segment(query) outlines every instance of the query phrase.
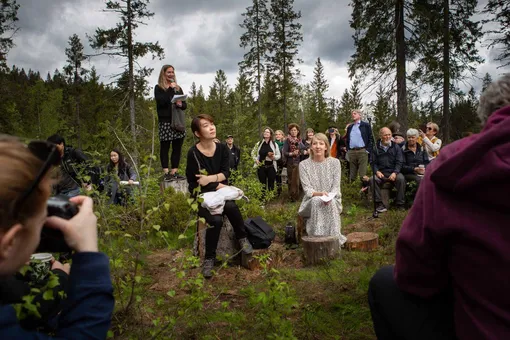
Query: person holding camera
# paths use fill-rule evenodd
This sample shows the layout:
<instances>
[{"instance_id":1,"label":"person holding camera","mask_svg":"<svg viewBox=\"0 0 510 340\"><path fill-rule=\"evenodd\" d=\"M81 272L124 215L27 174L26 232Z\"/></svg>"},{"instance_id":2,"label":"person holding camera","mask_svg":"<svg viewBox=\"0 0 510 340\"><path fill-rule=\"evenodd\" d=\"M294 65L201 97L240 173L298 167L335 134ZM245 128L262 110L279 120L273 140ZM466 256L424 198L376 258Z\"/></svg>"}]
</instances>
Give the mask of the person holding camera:
<instances>
[{"instance_id":1,"label":"person holding camera","mask_svg":"<svg viewBox=\"0 0 510 340\"><path fill-rule=\"evenodd\" d=\"M105 338L110 325L114 304L113 291L109 271L109 260L107 256L98 252L97 231L97 218L94 214L92 200L84 196L73 197L69 200L80 208L75 216L68 220L53 216L47 217L47 201L51 192L51 180L48 174L51 167L60 163L60 152L54 144L43 141L32 142L27 146L14 137L3 135L0 139L0 163L2 167L0 174L0 217L0 281L8 280L30 260L31 255L38 246L43 226L60 231L67 243L75 252L67 286L67 296L58 320L58 325L54 333L57 338L76 339ZM44 334L22 328L16 316L16 311L8 297L9 293L2 291L0 297L0 338L4 339L51 338Z\"/></svg>"},{"instance_id":2,"label":"person holding camera","mask_svg":"<svg viewBox=\"0 0 510 340\"><path fill-rule=\"evenodd\" d=\"M158 83L153 90L157 108L160 146L160 157L161 163L164 173L164 181L170 181L186 178L177 173L181 156L181 152L185 136L185 132L184 125L182 131L178 131L172 124L172 111L174 106L182 110L186 110L187 106L186 101L177 100L174 104L172 102L174 95L183 95L183 89L176 83L175 68L171 65L164 65L160 72ZM171 161L171 170L169 170L169 151L172 144Z\"/></svg>"},{"instance_id":3,"label":"person holding camera","mask_svg":"<svg viewBox=\"0 0 510 340\"><path fill-rule=\"evenodd\" d=\"M264 186L265 190L273 191L275 183L277 170L277 162L281 157L279 148L274 141L274 134L272 128L266 127L263 131L263 139L256 144L252 152L252 157L254 160L254 168L257 168L257 173L259 180Z\"/></svg>"}]
</instances>

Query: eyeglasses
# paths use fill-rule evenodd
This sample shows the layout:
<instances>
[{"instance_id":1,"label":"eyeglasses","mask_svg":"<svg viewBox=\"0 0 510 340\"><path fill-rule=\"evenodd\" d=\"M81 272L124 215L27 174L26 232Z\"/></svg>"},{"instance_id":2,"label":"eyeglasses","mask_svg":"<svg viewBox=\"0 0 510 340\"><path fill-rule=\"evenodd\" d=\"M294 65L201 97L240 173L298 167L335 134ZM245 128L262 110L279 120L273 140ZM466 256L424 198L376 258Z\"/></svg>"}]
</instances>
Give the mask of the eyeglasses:
<instances>
[{"instance_id":1,"label":"eyeglasses","mask_svg":"<svg viewBox=\"0 0 510 340\"><path fill-rule=\"evenodd\" d=\"M49 142L43 141L33 141L28 144L28 147L32 154L44 162L41 169L31 184L23 193L20 197L15 204L15 212L17 213L31 193L38 187L42 179L51 167L59 164L61 160L61 157L56 145Z\"/></svg>"},{"instance_id":2,"label":"eyeglasses","mask_svg":"<svg viewBox=\"0 0 510 340\"><path fill-rule=\"evenodd\" d=\"M431 127L427 127L427 130L433 130L433 128Z\"/></svg>"}]
</instances>

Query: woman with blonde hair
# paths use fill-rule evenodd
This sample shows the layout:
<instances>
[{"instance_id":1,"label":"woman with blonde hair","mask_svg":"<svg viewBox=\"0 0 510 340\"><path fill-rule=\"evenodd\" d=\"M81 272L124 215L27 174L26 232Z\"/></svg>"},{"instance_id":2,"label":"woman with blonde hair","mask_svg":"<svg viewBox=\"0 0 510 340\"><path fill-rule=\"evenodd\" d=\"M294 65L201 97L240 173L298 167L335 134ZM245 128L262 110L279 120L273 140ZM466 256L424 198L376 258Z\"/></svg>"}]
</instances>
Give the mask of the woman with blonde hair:
<instances>
[{"instance_id":1,"label":"woman with blonde hair","mask_svg":"<svg viewBox=\"0 0 510 340\"><path fill-rule=\"evenodd\" d=\"M304 197L298 211L299 215L307 219L306 224L306 231L309 236L337 236L341 245L347 240L341 233L341 225L340 214L342 210L340 186L341 172L341 168L340 161L336 158L330 157L330 148L328 137L321 133L317 133L312 140L312 145L310 149L310 158L299 163L299 170L300 178L304 193Z\"/></svg>"},{"instance_id":2,"label":"woman with blonde hair","mask_svg":"<svg viewBox=\"0 0 510 340\"><path fill-rule=\"evenodd\" d=\"M285 168L283 153L283 147L285 139L284 131L280 130L276 130L275 133L275 142L277 145L279 149L281 156L281 157L277 162L276 184L277 188L277 194L279 197L282 191L282 173L284 166Z\"/></svg>"},{"instance_id":3,"label":"woman with blonde hair","mask_svg":"<svg viewBox=\"0 0 510 340\"><path fill-rule=\"evenodd\" d=\"M180 160L182 147L185 135L185 127L178 130L172 126L172 111L174 107L183 110L187 108L186 101L177 100L174 104L172 100L175 95L180 95L184 94L182 88L177 84L174 67L171 65L164 65L161 69L157 85L155 86L154 95L156 101L157 107L160 147L160 157L161 163L164 173L164 180L167 181L186 178L177 173ZM171 161L171 170L169 170L169 151L172 144Z\"/></svg>"}]
</instances>

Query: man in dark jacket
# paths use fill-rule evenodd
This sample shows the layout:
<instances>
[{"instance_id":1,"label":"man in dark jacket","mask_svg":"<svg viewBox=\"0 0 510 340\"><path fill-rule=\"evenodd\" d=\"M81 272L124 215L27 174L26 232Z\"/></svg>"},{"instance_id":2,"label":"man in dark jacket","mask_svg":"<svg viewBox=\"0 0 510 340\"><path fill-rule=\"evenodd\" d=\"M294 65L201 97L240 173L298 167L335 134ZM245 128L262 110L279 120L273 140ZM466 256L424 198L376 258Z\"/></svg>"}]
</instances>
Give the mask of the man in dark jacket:
<instances>
[{"instance_id":1,"label":"man in dark jacket","mask_svg":"<svg viewBox=\"0 0 510 340\"><path fill-rule=\"evenodd\" d=\"M347 156L350 168L350 180L351 182L355 180L357 175L362 179L367 173L368 160L369 154L371 154L373 146L373 142L372 130L369 124L361 120L361 110L353 110L351 114L353 122L347 129L346 142Z\"/></svg>"},{"instance_id":2,"label":"man in dark jacket","mask_svg":"<svg viewBox=\"0 0 510 340\"><path fill-rule=\"evenodd\" d=\"M240 154L241 152L239 147L238 147L234 144L234 140L232 135L228 135L225 143L229 150L229 159L230 169L233 170L237 170L240 160Z\"/></svg>"},{"instance_id":3,"label":"man in dark jacket","mask_svg":"<svg viewBox=\"0 0 510 340\"><path fill-rule=\"evenodd\" d=\"M56 195L64 195L68 197L74 197L80 195L80 189L82 186L87 190L91 190L91 181L83 182L79 176L85 174L91 177L95 175L92 169L87 166L88 158L80 149L76 149L65 145L65 141L63 137L55 133L46 140L56 145L62 158L60 168L59 179L54 189Z\"/></svg>"},{"instance_id":4,"label":"man in dark jacket","mask_svg":"<svg viewBox=\"0 0 510 340\"><path fill-rule=\"evenodd\" d=\"M510 264L510 201L507 196L510 191L510 89L510 73L494 83L490 84L480 98L478 113L482 123L489 117L484 129L479 133L455 142L443 148L437 158L428 166L412 207L400 230L396 245L396 266L384 267L375 274L369 285L369 301L377 339L509 339L510 328L510 275L507 269Z\"/></svg>"},{"instance_id":5,"label":"man in dark jacket","mask_svg":"<svg viewBox=\"0 0 510 340\"><path fill-rule=\"evenodd\" d=\"M397 208L404 209L405 179L401 172L403 161L402 149L392 141L392 134L389 128L384 127L380 131L381 140L377 144L372 153L371 159L373 163L373 168L375 172L375 200L377 205L376 209L380 213L387 211L387 209L382 202L381 195L381 188L383 184L390 183L395 186L397 193L396 202ZM370 179L370 186L374 185L374 178L373 175Z\"/></svg>"},{"instance_id":6,"label":"man in dark jacket","mask_svg":"<svg viewBox=\"0 0 510 340\"><path fill-rule=\"evenodd\" d=\"M414 129L409 129L407 132L407 141L402 147L403 156L404 162L401 171L407 183L411 181L415 181L419 185L425 173L425 169L429 163L429 161L427 153L417 141L419 136L418 130Z\"/></svg>"}]
</instances>

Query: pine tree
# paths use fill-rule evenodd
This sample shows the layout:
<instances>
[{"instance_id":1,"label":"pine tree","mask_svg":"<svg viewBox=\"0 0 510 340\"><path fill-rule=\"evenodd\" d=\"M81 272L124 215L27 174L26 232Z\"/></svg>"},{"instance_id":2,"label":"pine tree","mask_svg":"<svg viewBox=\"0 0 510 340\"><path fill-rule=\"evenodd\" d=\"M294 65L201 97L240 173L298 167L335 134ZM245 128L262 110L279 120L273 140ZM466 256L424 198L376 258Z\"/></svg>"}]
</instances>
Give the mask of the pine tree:
<instances>
[{"instance_id":1,"label":"pine tree","mask_svg":"<svg viewBox=\"0 0 510 340\"><path fill-rule=\"evenodd\" d=\"M390 103L390 96L383 88L380 84L378 91L376 93L376 99L372 102L371 106L375 122L374 127L374 131L379 131L382 127L389 126L387 125L396 118L391 114Z\"/></svg>"},{"instance_id":2,"label":"pine tree","mask_svg":"<svg viewBox=\"0 0 510 340\"><path fill-rule=\"evenodd\" d=\"M97 28L94 35L89 38L92 48L104 50L98 55L106 55L116 57L120 57L126 59L127 68L129 108L130 116L131 133L134 143L136 140L135 88L135 65L139 59L148 54L152 55L153 59L157 57L161 60L164 56L164 49L157 43L143 43L134 41L135 31L139 25L144 23L144 20L155 16L148 9L149 0L121 0L117 1L109 0L106 4L105 12L112 12L118 14L121 20L114 28L106 29ZM149 75L153 69L143 68L138 68L139 76L143 77ZM116 75L121 76L124 72Z\"/></svg>"},{"instance_id":3,"label":"pine tree","mask_svg":"<svg viewBox=\"0 0 510 340\"><path fill-rule=\"evenodd\" d=\"M272 27L271 42L269 49L271 54L269 58L269 67L271 74L275 77L278 90L282 97L283 107L283 119L284 129L287 130L287 98L291 92L292 88L295 83L295 77L297 72L294 68L296 62L302 62L297 56L299 46L303 39L303 35L301 31L301 24L298 22L301 17L301 12L296 12L293 7L294 0L271 0Z\"/></svg>"},{"instance_id":4,"label":"pine tree","mask_svg":"<svg viewBox=\"0 0 510 340\"><path fill-rule=\"evenodd\" d=\"M18 21L17 14L19 6L15 0L2 0L0 3L0 70L6 68L6 56L10 49L14 46L13 37L17 30L16 22Z\"/></svg>"},{"instance_id":5,"label":"pine tree","mask_svg":"<svg viewBox=\"0 0 510 340\"><path fill-rule=\"evenodd\" d=\"M328 89L329 89L329 85L325 79L324 68L321 62L320 58L317 58L314 71L314 77L311 86L313 92L314 100L314 113L317 118L317 125L314 127L320 131L324 131L329 125L330 119L328 112L327 103L325 95Z\"/></svg>"},{"instance_id":6,"label":"pine tree","mask_svg":"<svg viewBox=\"0 0 510 340\"><path fill-rule=\"evenodd\" d=\"M73 93L75 100L75 123L78 143L78 147L82 149L80 116L80 107L81 83L88 70L82 67L82 63L86 58L83 52L84 47L82 44L78 35L74 34L69 38L69 47L65 49L68 64L64 68L64 73L68 78L73 87L72 93Z\"/></svg>"},{"instance_id":7,"label":"pine tree","mask_svg":"<svg viewBox=\"0 0 510 340\"><path fill-rule=\"evenodd\" d=\"M483 23L493 23L496 27L489 30L485 33L489 34L490 47L498 50L499 52L495 60L500 62L502 64L497 68L510 66L510 2L507 0L489 0L486 5L483 11L484 14L488 14L492 17Z\"/></svg>"},{"instance_id":8,"label":"pine tree","mask_svg":"<svg viewBox=\"0 0 510 340\"><path fill-rule=\"evenodd\" d=\"M244 60L239 63L241 70L250 81L254 83L257 91L258 113L258 125L259 133L261 133L262 115L261 90L261 77L265 70L264 62L266 62L269 48L269 27L271 19L269 11L267 7L267 0L253 0L252 6L246 8L246 12L241 15L244 17L243 23L239 26L245 30L240 39L240 46L245 49L249 49L244 56Z\"/></svg>"},{"instance_id":9,"label":"pine tree","mask_svg":"<svg viewBox=\"0 0 510 340\"><path fill-rule=\"evenodd\" d=\"M348 89L345 89L343 94L340 100L339 107L337 122L339 126L344 126L342 125L346 124L351 121L351 114L353 109L351 97L349 92Z\"/></svg>"},{"instance_id":10,"label":"pine tree","mask_svg":"<svg viewBox=\"0 0 510 340\"><path fill-rule=\"evenodd\" d=\"M492 78L490 74L488 73L487 72L482 80L482 88L481 93L483 93L486 89L492 82Z\"/></svg>"},{"instance_id":11,"label":"pine tree","mask_svg":"<svg viewBox=\"0 0 510 340\"><path fill-rule=\"evenodd\" d=\"M230 90L227 81L226 75L224 71L220 69L216 73L214 81L210 88L210 91L208 99L208 105L210 114L214 117L217 125L221 125L226 115L227 103L227 97Z\"/></svg>"}]
</instances>

